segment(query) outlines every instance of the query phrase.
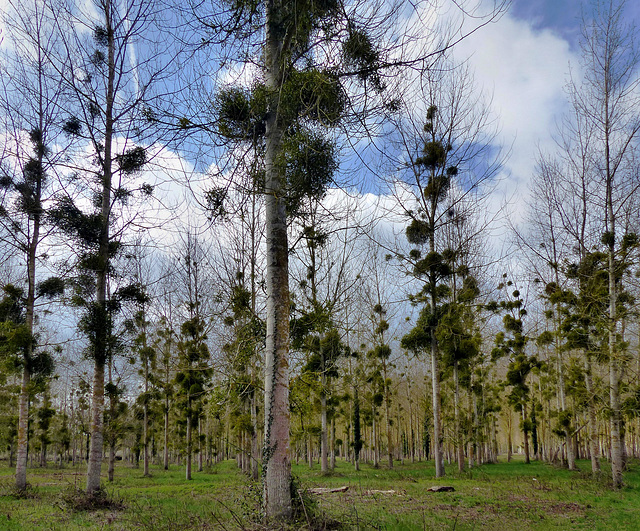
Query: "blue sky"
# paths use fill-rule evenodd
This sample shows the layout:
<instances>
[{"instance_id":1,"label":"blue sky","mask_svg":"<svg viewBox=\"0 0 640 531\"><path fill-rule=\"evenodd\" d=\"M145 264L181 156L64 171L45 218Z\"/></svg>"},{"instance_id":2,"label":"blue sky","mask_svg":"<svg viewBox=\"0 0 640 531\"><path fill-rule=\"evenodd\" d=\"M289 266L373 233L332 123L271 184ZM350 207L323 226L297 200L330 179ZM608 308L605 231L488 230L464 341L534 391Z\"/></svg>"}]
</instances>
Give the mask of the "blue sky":
<instances>
[{"instance_id":1,"label":"blue sky","mask_svg":"<svg viewBox=\"0 0 640 531\"><path fill-rule=\"evenodd\" d=\"M496 209L501 202L509 200L515 205L522 205L521 200L527 198L529 181L535 170L536 157L540 150L550 152L555 149L553 135L564 112L568 110L566 88L572 71L575 79L580 75L580 49L579 44L582 6L589 10L591 6L590 0L512 0L511 8L495 23L460 43L454 53L460 59L470 58L478 86L493 98L492 106L500 124L502 145L511 152L502 174L503 179L495 198ZM626 22L640 23L640 1L628 1ZM524 208L512 208L517 218L526 212Z\"/></svg>"},{"instance_id":2,"label":"blue sky","mask_svg":"<svg viewBox=\"0 0 640 531\"><path fill-rule=\"evenodd\" d=\"M557 32L564 37L571 39L579 33L580 15L580 2L575 0L512 0L511 15L517 18L528 21L535 28L549 28Z\"/></svg>"},{"instance_id":3,"label":"blue sky","mask_svg":"<svg viewBox=\"0 0 640 531\"><path fill-rule=\"evenodd\" d=\"M511 15L517 18L529 21L534 28L548 28L557 32L565 38L573 42L578 34L581 20L582 2L578 0L512 0ZM627 0L626 11L629 19L637 22L640 17L640 3L635 0ZM589 10L590 0L584 3Z\"/></svg>"}]
</instances>

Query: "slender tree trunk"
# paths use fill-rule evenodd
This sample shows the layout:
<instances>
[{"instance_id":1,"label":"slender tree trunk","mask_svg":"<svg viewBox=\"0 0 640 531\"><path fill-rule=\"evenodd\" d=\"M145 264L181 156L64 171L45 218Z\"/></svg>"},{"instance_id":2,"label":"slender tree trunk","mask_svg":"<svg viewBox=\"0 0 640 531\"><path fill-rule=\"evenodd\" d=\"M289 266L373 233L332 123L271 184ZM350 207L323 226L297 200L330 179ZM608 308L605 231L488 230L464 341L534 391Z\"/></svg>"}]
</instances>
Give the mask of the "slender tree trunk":
<instances>
[{"instance_id":1,"label":"slender tree trunk","mask_svg":"<svg viewBox=\"0 0 640 531\"><path fill-rule=\"evenodd\" d=\"M354 387L353 414L352 412L353 424L353 432L354 454L353 452L354 460L354 467L356 471L360 471L360 455L362 448L361 426L360 415L360 401L357 387Z\"/></svg>"},{"instance_id":2,"label":"slender tree trunk","mask_svg":"<svg viewBox=\"0 0 640 531\"><path fill-rule=\"evenodd\" d=\"M94 365L93 391L92 395L91 418L91 432L88 456L87 483L86 490L88 494L92 494L100 489L100 478L103 450L103 425L105 366L104 361L100 359L96 359Z\"/></svg>"},{"instance_id":3,"label":"slender tree trunk","mask_svg":"<svg viewBox=\"0 0 640 531\"><path fill-rule=\"evenodd\" d=\"M437 345L434 331L432 329L431 334L431 359L432 381L432 402L434 429L434 436L433 447L435 464L436 478L445 477L445 475L442 440L441 415L440 381L437 354Z\"/></svg>"},{"instance_id":4,"label":"slender tree trunk","mask_svg":"<svg viewBox=\"0 0 640 531\"><path fill-rule=\"evenodd\" d=\"M254 481L257 481L259 476L258 434L257 415L257 403L255 395L255 386L251 396L251 405L250 403L252 428L251 439L251 476Z\"/></svg>"},{"instance_id":5,"label":"slender tree trunk","mask_svg":"<svg viewBox=\"0 0 640 531\"><path fill-rule=\"evenodd\" d=\"M624 464L622 439L621 441L622 429L620 394L620 371L616 345L617 320L616 309L617 295L615 263L615 227L614 220L611 177L607 183L607 212L610 243L609 244L608 268L609 278L609 336L608 340L609 356L609 381L611 417L611 456L612 478L614 487L618 488L622 486L622 475ZM606 157L608 166L609 160L608 141L605 146L607 150Z\"/></svg>"},{"instance_id":6,"label":"slender tree trunk","mask_svg":"<svg viewBox=\"0 0 640 531\"><path fill-rule=\"evenodd\" d=\"M507 461L510 462L512 457L512 419L511 412L509 409L507 412L508 415L507 420L507 425L508 431L507 436Z\"/></svg>"},{"instance_id":7,"label":"slender tree trunk","mask_svg":"<svg viewBox=\"0 0 640 531\"><path fill-rule=\"evenodd\" d=\"M19 401L18 445L17 446L16 471L16 488L23 491L27 485L28 438L29 400L30 371L27 364L24 364Z\"/></svg>"},{"instance_id":8,"label":"slender tree trunk","mask_svg":"<svg viewBox=\"0 0 640 531\"><path fill-rule=\"evenodd\" d=\"M111 484L114 480L115 466L115 447L116 445L114 440L109 443L109 450L108 473L108 480Z\"/></svg>"},{"instance_id":9,"label":"slender tree trunk","mask_svg":"<svg viewBox=\"0 0 640 531\"><path fill-rule=\"evenodd\" d=\"M389 390L387 384L387 376L386 361L383 361L384 388L385 392L385 409L386 427L388 463L389 468L392 469L393 467L393 449L392 428L391 424L390 403Z\"/></svg>"},{"instance_id":10,"label":"slender tree trunk","mask_svg":"<svg viewBox=\"0 0 640 531\"><path fill-rule=\"evenodd\" d=\"M589 438L588 442L593 474L598 475L601 471L599 459L598 436L598 432L595 396L593 386L592 364L590 355L587 353L586 360L585 382L588 398L588 411L589 433Z\"/></svg>"},{"instance_id":11,"label":"slender tree trunk","mask_svg":"<svg viewBox=\"0 0 640 531\"><path fill-rule=\"evenodd\" d=\"M186 438L186 480L192 480L192 435L191 433L192 429L192 422L191 417L192 417L190 401L187 409Z\"/></svg>"},{"instance_id":12,"label":"slender tree trunk","mask_svg":"<svg viewBox=\"0 0 640 531\"><path fill-rule=\"evenodd\" d=\"M328 434L327 411L327 401L326 394L327 380L325 372L325 361L324 356L322 356L321 369L322 373L321 378L321 446L320 450L321 452L321 473L327 474L329 470L328 465Z\"/></svg>"},{"instance_id":13,"label":"slender tree trunk","mask_svg":"<svg viewBox=\"0 0 640 531\"><path fill-rule=\"evenodd\" d=\"M335 412L331 420L331 443L330 448L331 446L330 469L334 471L336 464L336 433Z\"/></svg>"},{"instance_id":14,"label":"slender tree trunk","mask_svg":"<svg viewBox=\"0 0 640 531\"><path fill-rule=\"evenodd\" d=\"M567 411L566 400L564 374L564 368L562 356L562 351L559 345L559 340L556 336L556 342L555 340L558 368L558 381L561 410L563 412ZM569 470L575 470L575 455L573 447L573 440L571 428L569 427L565 429L565 442L567 453L567 465ZM556 281L558 285L560 285L557 273L556 271ZM559 324L556 322L556 328L559 328Z\"/></svg>"},{"instance_id":15,"label":"slender tree trunk","mask_svg":"<svg viewBox=\"0 0 640 531\"><path fill-rule=\"evenodd\" d=\"M472 394L472 407L473 423L471 429L471 449L469 453L469 466L471 467L482 464L479 457L480 452L478 451L479 445L479 426L478 403L476 392ZM487 440L486 443L489 444L491 440ZM487 418L484 422L488 422Z\"/></svg>"},{"instance_id":16,"label":"slender tree trunk","mask_svg":"<svg viewBox=\"0 0 640 531\"><path fill-rule=\"evenodd\" d=\"M147 358L148 354L146 352L146 330L144 331L145 337L144 342L145 360L144 367L145 375L144 390L145 396L143 410L143 433L144 443L143 466L143 475L148 478L149 474L149 441L148 426L149 422L148 415L148 395L149 373L149 362Z\"/></svg>"},{"instance_id":17,"label":"slender tree trunk","mask_svg":"<svg viewBox=\"0 0 640 531\"><path fill-rule=\"evenodd\" d=\"M203 459L202 442L201 421L201 417L199 414L198 419L198 472L202 472L203 470Z\"/></svg>"},{"instance_id":18,"label":"slender tree trunk","mask_svg":"<svg viewBox=\"0 0 640 531\"><path fill-rule=\"evenodd\" d=\"M280 36L284 6L280 0L266 0L265 82L269 99L266 117L265 181L267 320L267 328L265 354L265 410L263 459L264 479L263 499L266 518L287 519L291 516L291 475L289 429L290 421L288 387L289 383L289 315L288 256L287 219L284 200L283 186L284 178L276 161L282 145L283 127L279 120L278 95L284 77L283 43Z\"/></svg>"},{"instance_id":19,"label":"slender tree trunk","mask_svg":"<svg viewBox=\"0 0 640 531\"><path fill-rule=\"evenodd\" d=\"M454 388L454 409L455 435L456 440L455 442L457 457L458 471L463 472L464 470L464 446L462 438L462 432L460 422L460 398L459 385L458 362L456 359L453 366Z\"/></svg>"},{"instance_id":20,"label":"slender tree trunk","mask_svg":"<svg viewBox=\"0 0 640 531\"><path fill-rule=\"evenodd\" d=\"M611 410L610 433L611 461L613 485L618 488L622 486L623 458L621 434L621 423L619 387L619 379L618 364L615 359L611 359L609 365L610 403Z\"/></svg>"},{"instance_id":21,"label":"slender tree trunk","mask_svg":"<svg viewBox=\"0 0 640 531\"><path fill-rule=\"evenodd\" d=\"M103 325L106 329L107 311L106 305L107 295L107 280L110 251L109 246L109 228L111 205L112 161L113 121L113 107L115 99L115 50L114 29L112 25L112 0L106 0L102 6L107 37L107 69L108 67L105 106L105 125L103 146L96 146L97 150L102 152L102 163L101 226L98 254L101 264L96 276L96 306L104 321ZM100 489L100 478L103 449L103 425L105 364L107 357L107 329L95 330L94 359L94 371L91 413L91 444L87 474L87 493L91 494Z\"/></svg>"},{"instance_id":22,"label":"slender tree trunk","mask_svg":"<svg viewBox=\"0 0 640 531\"><path fill-rule=\"evenodd\" d=\"M525 459L525 463L530 464L530 454L529 443L528 430L526 429L527 417L527 413L526 406L524 403L522 406L522 415L523 423L525 426L523 429L524 445Z\"/></svg>"},{"instance_id":23,"label":"slender tree trunk","mask_svg":"<svg viewBox=\"0 0 640 531\"><path fill-rule=\"evenodd\" d=\"M17 490L24 490L27 485L28 436L29 412L30 401L29 396L31 377L31 367L34 345L33 330L34 326L35 306L36 272L37 247L39 242L41 218L40 212L28 215L32 221L32 233L29 237L27 257L27 275L28 287L25 312L25 323L29 339L24 352L22 376L19 400L17 456L15 481ZM36 202L40 203L42 192L42 183L40 179L36 185ZM43 162L42 149L38 148L38 164L42 168ZM42 120L42 108L40 114L41 119L40 126L41 132L43 127Z\"/></svg>"},{"instance_id":24,"label":"slender tree trunk","mask_svg":"<svg viewBox=\"0 0 640 531\"><path fill-rule=\"evenodd\" d=\"M117 399L110 393L109 400L110 415L109 413L110 423L109 427L111 432L107 439L109 447L108 462L108 480L111 484L114 480L115 460L116 435L114 432L114 426L116 406L115 402ZM110 358L108 364L108 381L109 385L113 385L112 374L112 358Z\"/></svg>"},{"instance_id":25,"label":"slender tree trunk","mask_svg":"<svg viewBox=\"0 0 640 531\"><path fill-rule=\"evenodd\" d=\"M164 441L163 462L163 466L164 470L169 470L169 400L168 396L165 396L164 417Z\"/></svg>"},{"instance_id":26,"label":"slender tree trunk","mask_svg":"<svg viewBox=\"0 0 640 531\"><path fill-rule=\"evenodd\" d=\"M373 460L374 467L377 468L379 467L379 443L378 439L377 434L376 412L374 408L372 408L373 413L372 418L372 426Z\"/></svg>"}]
</instances>

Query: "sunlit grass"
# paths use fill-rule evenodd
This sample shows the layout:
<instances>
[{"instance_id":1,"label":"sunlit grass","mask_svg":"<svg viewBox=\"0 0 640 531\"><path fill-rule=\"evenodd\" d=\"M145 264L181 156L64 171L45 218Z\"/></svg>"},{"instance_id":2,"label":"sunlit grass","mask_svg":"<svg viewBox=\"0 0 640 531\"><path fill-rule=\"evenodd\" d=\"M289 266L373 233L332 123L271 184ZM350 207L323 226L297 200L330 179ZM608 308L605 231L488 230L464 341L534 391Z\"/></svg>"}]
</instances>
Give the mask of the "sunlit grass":
<instances>
[{"instance_id":1,"label":"sunlit grass","mask_svg":"<svg viewBox=\"0 0 640 531\"><path fill-rule=\"evenodd\" d=\"M311 497L317 501L316 507L307 506L308 518L314 513L326 524L341 522L343 529L497 529L501 531L528 529L640 529L640 465L634 461L625 475L626 486L620 490L611 490L605 465L601 478L592 478L588 461L578 461L579 471L573 471L536 462L527 465L517 458L511 462L486 465L459 473L453 465L446 467L447 477L435 480L433 462L396 463L392 470L364 464L358 473L350 463L339 460L335 472L323 476L317 464L311 469L305 464L294 465L293 472L302 488L349 486L347 492L299 496L307 503ZM183 468L173 464L169 471L151 466L151 477L144 477L141 470L119 462L114 483L105 485L108 494L124 502L125 508L90 511L72 511L65 503L65 496L84 486L85 467L30 468L28 478L32 487L27 497L18 497L12 487L14 471L0 465L0 530L36 530L40 529L72 531L80 529L149 530L262 529L259 500L262 485L250 481L237 470L234 461L225 461L203 472L194 472L192 481L185 481ZM456 491L433 493L426 489L436 485L452 486ZM305 526L305 517L292 528Z\"/></svg>"}]
</instances>

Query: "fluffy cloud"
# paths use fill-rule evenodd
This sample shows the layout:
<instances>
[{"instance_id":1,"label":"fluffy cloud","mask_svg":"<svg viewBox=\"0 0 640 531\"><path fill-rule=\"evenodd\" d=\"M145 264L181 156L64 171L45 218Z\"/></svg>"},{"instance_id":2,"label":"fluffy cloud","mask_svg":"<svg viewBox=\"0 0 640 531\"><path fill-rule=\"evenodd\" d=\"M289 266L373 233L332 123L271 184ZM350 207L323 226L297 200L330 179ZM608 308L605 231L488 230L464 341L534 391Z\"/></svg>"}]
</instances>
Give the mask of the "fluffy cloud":
<instances>
[{"instance_id":1,"label":"fluffy cloud","mask_svg":"<svg viewBox=\"0 0 640 531\"><path fill-rule=\"evenodd\" d=\"M470 57L470 63L474 69L477 82L485 90L493 94L493 107L499 117L503 145L511 147L510 154L504 168L502 185L497 189L496 206L504 197L522 199L528 194L528 183L534 171L537 149L550 150L554 147L552 137L556 124L567 107L564 89L568 80L569 65L576 69L578 61L568 42L549 29L536 30L529 22L517 19L507 14L495 23L464 40L456 47L455 55L460 58ZM517 212L523 213L524 209L518 207Z\"/></svg>"}]
</instances>

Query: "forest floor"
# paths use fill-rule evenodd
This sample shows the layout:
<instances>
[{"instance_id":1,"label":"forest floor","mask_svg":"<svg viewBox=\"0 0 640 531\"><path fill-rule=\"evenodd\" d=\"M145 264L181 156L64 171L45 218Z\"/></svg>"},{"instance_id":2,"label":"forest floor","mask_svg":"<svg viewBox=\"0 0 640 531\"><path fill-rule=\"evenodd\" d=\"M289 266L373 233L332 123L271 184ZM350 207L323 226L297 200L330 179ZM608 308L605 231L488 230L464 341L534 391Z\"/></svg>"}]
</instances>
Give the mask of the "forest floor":
<instances>
[{"instance_id":1,"label":"forest floor","mask_svg":"<svg viewBox=\"0 0 640 531\"><path fill-rule=\"evenodd\" d=\"M640 462L633 461L625 475L625 488L612 490L606 475L599 479L591 478L589 461L578 461L579 471L572 471L537 462L526 465L517 458L509 462L481 466L460 474L453 466L447 467L447 477L435 480L433 462L395 463L393 469L365 466L357 473L350 464L340 460L332 475L322 476L317 463L313 469L302 465L294 466L300 500L305 504L299 508L300 520L289 529L421 530L425 529L490 530L563 529L640 530ZM101 508L78 509L79 491L85 480L83 467L64 467L32 468L28 470L29 488L25 496L17 497L13 487L13 472L4 461L0 466L0 530L56 530L73 531L79 529L169 531L200 530L255 530L274 529L260 522L260 484L249 480L236 469L234 461L226 461L200 473L195 472L191 481L184 480L184 468L173 465L168 472L153 466L151 477L143 477L141 470L119 463L113 483L106 486L106 494L113 503ZM311 494L309 488L335 488L348 486L345 492ZM452 486L454 492L430 492L432 486Z\"/></svg>"}]
</instances>

